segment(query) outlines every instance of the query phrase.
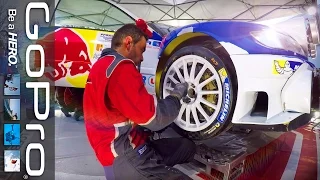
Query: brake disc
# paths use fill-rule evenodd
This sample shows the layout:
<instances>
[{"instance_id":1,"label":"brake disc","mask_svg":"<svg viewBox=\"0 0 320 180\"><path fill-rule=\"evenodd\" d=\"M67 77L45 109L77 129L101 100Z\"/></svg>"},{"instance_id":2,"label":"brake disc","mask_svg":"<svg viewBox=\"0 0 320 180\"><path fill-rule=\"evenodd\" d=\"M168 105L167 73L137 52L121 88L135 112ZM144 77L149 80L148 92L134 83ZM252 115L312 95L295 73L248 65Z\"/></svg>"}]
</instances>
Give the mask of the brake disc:
<instances>
[{"instance_id":1,"label":"brake disc","mask_svg":"<svg viewBox=\"0 0 320 180\"><path fill-rule=\"evenodd\" d=\"M218 90L217 82L214 80L207 84L201 89L204 91L211 91ZM213 104L217 105L218 101L218 97L219 98L217 94L210 94L206 95L203 95L203 98L209 102ZM213 73L208 70L207 69L202 77L201 76L200 83L204 81L213 76ZM215 111L215 109L204 104L201 104L201 105L209 116L213 114Z\"/></svg>"}]
</instances>

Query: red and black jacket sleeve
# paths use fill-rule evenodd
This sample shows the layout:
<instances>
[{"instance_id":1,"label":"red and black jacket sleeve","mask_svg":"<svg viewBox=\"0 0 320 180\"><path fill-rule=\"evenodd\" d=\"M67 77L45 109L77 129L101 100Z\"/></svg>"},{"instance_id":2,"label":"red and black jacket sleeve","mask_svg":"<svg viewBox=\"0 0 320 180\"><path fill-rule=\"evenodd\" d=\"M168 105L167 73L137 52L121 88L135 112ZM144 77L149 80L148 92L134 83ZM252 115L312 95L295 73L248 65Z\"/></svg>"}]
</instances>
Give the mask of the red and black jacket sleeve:
<instances>
[{"instance_id":1,"label":"red and black jacket sleeve","mask_svg":"<svg viewBox=\"0 0 320 180\"><path fill-rule=\"evenodd\" d=\"M157 131L163 129L174 121L178 115L181 105L179 100L175 97L169 96L164 99L158 101L155 97L148 93L143 83L141 74L138 71L133 63L127 61L119 64L110 77L107 89L108 97L112 103L113 102L112 106L121 112L125 116L137 124L145 127L153 131Z\"/></svg>"}]
</instances>

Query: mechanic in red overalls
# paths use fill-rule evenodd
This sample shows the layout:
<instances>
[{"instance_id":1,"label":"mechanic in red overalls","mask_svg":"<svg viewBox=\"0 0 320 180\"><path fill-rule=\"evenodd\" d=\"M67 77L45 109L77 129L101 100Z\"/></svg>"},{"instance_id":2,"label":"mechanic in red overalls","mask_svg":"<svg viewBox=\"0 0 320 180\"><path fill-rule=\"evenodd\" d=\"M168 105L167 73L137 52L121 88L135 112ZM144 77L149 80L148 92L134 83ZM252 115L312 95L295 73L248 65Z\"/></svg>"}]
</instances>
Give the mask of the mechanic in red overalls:
<instances>
[{"instance_id":1,"label":"mechanic in red overalls","mask_svg":"<svg viewBox=\"0 0 320 180\"><path fill-rule=\"evenodd\" d=\"M180 101L182 97L186 96L188 87L187 83L177 84L171 94L171 95L162 100L158 100L148 93L144 85L142 77L136 67L144 60L142 55L146 48L146 44L148 37L145 33L147 30L142 30L133 24L123 25L114 35L111 44L111 49L105 49L99 59L93 66L90 72L85 89L84 96L84 118L87 135L90 143L98 159L104 168L107 179L125 180L174 179L190 179L189 177L173 167L175 165L189 162L193 159L196 149L194 142L185 138L170 138L154 140L151 137L155 131L162 130L172 123L178 115L181 106Z\"/></svg>"}]
</instances>

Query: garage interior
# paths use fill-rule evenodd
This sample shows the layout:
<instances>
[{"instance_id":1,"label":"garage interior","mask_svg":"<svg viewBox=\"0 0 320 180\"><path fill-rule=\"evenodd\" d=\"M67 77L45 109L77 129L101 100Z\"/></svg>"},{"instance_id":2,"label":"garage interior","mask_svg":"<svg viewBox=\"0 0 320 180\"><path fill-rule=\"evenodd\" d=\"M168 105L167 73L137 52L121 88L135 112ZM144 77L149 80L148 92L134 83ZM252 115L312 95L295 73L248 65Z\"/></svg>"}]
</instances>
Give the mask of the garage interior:
<instances>
[{"instance_id":1,"label":"garage interior","mask_svg":"<svg viewBox=\"0 0 320 180\"><path fill-rule=\"evenodd\" d=\"M320 113L316 113L309 123L297 129L284 132L245 129L236 126L214 138L199 143L198 151L192 163L174 166L195 180L227 179L250 180L269 179L280 180L320 180L320 129L319 120ZM178 27L194 23L210 21L240 21L257 23L270 26L291 35L303 46L304 50L310 54L309 60L320 68L319 44L308 48L308 37L306 31L305 18L314 17L319 8L315 8L320 4L320 0L201 0L112 0L112 2L126 9L136 16L142 18L148 22L163 23L163 27L158 27L164 34ZM89 144L86 134L83 119L76 121L71 117L65 117L57 104L55 112L55 168L56 180L105 180L104 171ZM72 14L60 11L58 23L68 23L64 16L81 17L81 12L88 8L82 4L77 4L75 6L83 9L76 9L80 14ZM160 137L172 137L179 136L174 130L168 128ZM120 22L114 25L115 29L125 23ZM106 26L111 27L110 24L106 25L101 24L101 27ZM60 2L56 0L54 6Z\"/></svg>"},{"instance_id":2,"label":"garage interior","mask_svg":"<svg viewBox=\"0 0 320 180\"><path fill-rule=\"evenodd\" d=\"M306 125L290 132L278 132L243 129L235 127L220 135L204 142L205 146L199 145L198 152L193 163L174 166L194 179L236 179L240 180L251 179L275 179L289 180L293 179L302 180L320 180L320 132L319 119L314 118ZM144 17L146 21L166 24L173 28L194 23L217 20L240 21L259 23L276 28L289 34L304 46L304 50L308 51L304 18L314 14L314 9L309 7L315 7L320 3L313 0L234 0L228 1L220 0L122 0L112 0L117 4L139 17ZM105 179L103 170L96 158L87 140L83 121L76 121L71 118L66 118L58 108L55 112L56 122L55 140L56 144L56 179L99 180ZM161 136L180 136L169 128ZM310 61L320 67L319 56L314 58L310 57ZM314 52L319 52L319 46L315 46Z\"/></svg>"}]
</instances>

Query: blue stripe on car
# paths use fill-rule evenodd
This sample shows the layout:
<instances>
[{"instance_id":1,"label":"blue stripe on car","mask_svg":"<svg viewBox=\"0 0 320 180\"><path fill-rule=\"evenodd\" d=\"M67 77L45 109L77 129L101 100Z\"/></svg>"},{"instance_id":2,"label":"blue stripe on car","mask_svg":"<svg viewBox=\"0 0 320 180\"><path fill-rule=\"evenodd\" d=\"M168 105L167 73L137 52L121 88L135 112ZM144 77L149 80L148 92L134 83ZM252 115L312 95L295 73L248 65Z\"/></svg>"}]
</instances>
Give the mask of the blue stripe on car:
<instances>
[{"instance_id":1,"label":"blue stripe on car","mask_svg":"<svg viewBox=\"0 0 320 180\"><path fill-rule=\"evenodd\" d=\"M167 37L164 43L164 47L165 47L175 38L176 38L178 33L183 29L189 27L193 27L193 32L205 33L211 36L220 42L228 42L233 44L245 50L250 54L270 54L277 55L292 56L297 57L304 60L308 60L306 56L297 54L291 51L266 47L258 43L250 34L250 32L255 31L259 31L269 27L259 24L245 22L227 21L214 21L212 22L207 22L195 24L188 25L177 29L171 32ZM165 48L159 52L161 56L161 54Z\"/></svg>"}]
</instances>

